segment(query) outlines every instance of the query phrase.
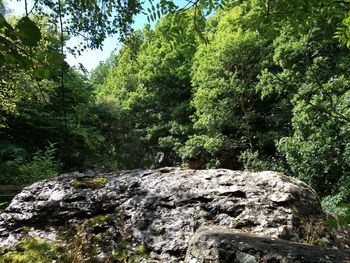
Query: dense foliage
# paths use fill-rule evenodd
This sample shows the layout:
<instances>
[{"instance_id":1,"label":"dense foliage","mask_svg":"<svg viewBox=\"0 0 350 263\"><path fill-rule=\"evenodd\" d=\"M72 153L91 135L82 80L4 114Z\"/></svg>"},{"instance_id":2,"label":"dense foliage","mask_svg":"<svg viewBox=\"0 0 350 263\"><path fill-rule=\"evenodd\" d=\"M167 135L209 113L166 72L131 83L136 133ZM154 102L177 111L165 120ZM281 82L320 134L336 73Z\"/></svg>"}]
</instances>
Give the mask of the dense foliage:
<instances>
[{"instance_id":1,"label":"dense foliage","mask_svg":"<svg viewBox=\"0 0 350 263\"><path fill-rule=\"evenodd\" d=\"M12 50L0 46L0 53L5 58L1 64L0 117L0 182L25 184L69 170L106 170L181 165L185 168L210 168L217 167L252 170L277 170L302 179L314 188L323 199L324 206L333 211L345 215L349 203L350 169L349 52L347 46L347 15L342 11L348 4L314 0L300 1L247 0L224 2L214 5L212 1L200 1L195 5L175 13L176 7L169 1L149 10L152 21L161 16L156 10L167 10L166 14L153 29L149 26L124 36L124 44L121 50L102 63L87 76L65 63L60 44L80 30L88 34L91 47L99 46L106 34L115 32L105 14L95 13L101 1L77 17L72 16L66 31L53 33L52 25L59 17L48 18L42 11L38 16L0 20L0 37L9 32L17 32L0 39L17 43ZM128 12L118 19L128 25L133 14L141 11L137 1L129 1ZM109 27L104 31L98 27L94 33L91 22L85 19L91 14L99 25L107 23ZM27 39L27 30L37 32L37 38ZM208 17L204 11L209 12L216 10L215 14ZM114 5L111 10L121 7ZM64 12L72 12L68 7Z\"/></svg>"},{"instance_id":2,"label":"dense foliage","mask_svg":"<svg viewBox=\"0 0 350 263\"><path fill-rule=\"evenodd\" d=\"M141 147L142 157L137 163L150 165L150 161L157 161L158 152L164 153L163 165L177 165L181 163L186 167L200 168L221 167L235 169L259 170L266 169L278 170L302 179L315 188L324 199L324 205L329 208L349 202L348 136L349 113L348 109L349 51L333 37L340 20L336 17L330 20L335 8L324 1L245 1L240 4L233 4L229 9L220 11L206 20L204 30L205 41L199 38L189 24L179 40L168 42L169 30L167 26L172 20L171 16L162 19L154 30L147 29L134 35L138 42L126 43L120 52L113 57L115 62L106 72L103 82L97 85L98 101L114 99L124 113L129 124L128 134L138 135L131 146L125 139L119 148L123 154L131 154L135 147ZM100 65L94 72L101 72L105 65Z\"/></svg>"}]
</instances>

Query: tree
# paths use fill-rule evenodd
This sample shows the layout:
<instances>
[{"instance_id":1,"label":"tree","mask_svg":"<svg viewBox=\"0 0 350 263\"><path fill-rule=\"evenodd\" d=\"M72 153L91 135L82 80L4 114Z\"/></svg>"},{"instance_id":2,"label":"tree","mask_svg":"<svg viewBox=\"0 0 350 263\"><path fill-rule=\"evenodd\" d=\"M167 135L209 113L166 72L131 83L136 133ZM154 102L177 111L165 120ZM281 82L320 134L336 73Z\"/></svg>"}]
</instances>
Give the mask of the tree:
<instances>
[{"instance_id":1,"label":"tree","mask_svg":"<svg viewBox=\"0 0 350 263\"><path fill-rule=\"evenodd\" d=\"M104 139L93 125L95 117L90 111L94 103L92 87L84 76L64 62L60 53L60 37L48 23L46 18L36 22L42 29L41 33L42 37L37 46L29 47L23 47L31 56L31 61L39 64L33 64L33 68L24 67L16 63L0 66L1 77L0 102L0 118L1 122L0 133L0 168L2 176L0 180L17 176L21 177L21 171L28 173L28 169L24 169L23 165L32 162L34 157L39 161L46 156L50 159L54 157L62 163L61 168L65 171L72 169L80 169L96 158L97 149ZM54 151L50 151L50 155L45 155L48 145L54 145ZM39 166L34 163L29 170ZM62 74L65 82L62 90ZM21 182L28 182L24 177ZM14 18L12 23L17 24ZM44 160L41 164L47 164ZM59 167L53 165L49 167Z\"/></svg>"},{"instance_id":2,"label":"tree","mask_svg":"<svg viewBox=\"0 0 350 263\"><path fill-rule=\"evenodd\" d=\"M345 46L350 47L350 15L349 11L350 5L350 1L346 0L328 0L329 8L331 10L331 14L329 17L330 20L334 20L336 21L338 25L334 37L339 40L342 45Z\"/></svg>"},{"instance_id":3,"label":"tree","mask_svg":"<svg viewBox=\"0 0 350 263\"><path fill-rule=\"evenodd\" d=\"M151 164L158 152L162 152L166 155L163 163L173 165L180 161L176 151L186 139L191 130L190 116L192 111L189 102L191 98L190 70L193 56L197 45L194 23L188 24L181 38L177 39L177 45L171 45L169 33L173 30L172 23L173 19L172 15L168 15L158 23L155 30L147 28L142 32L137 32L128 39L126 44L116 57L115 67L109 71L109 75L98 93L101 99L113 97L132 123L132 133L136 134L142 147L143 157L138 163Z\"/></svg>"},{"instance_id":4,"label":"tree","mask_svg":"<svg viewBox=\"0 0 350 263\"><path fill-rule=\"evenodd\" d=\"M348 67L349 63L348 56L348 50L344 47L340 46L332 36L337 26L337 20L330 23L327 19L334 11L322 3L318 3L313 6L310 13L306 15L308 23L296 31L294 23L282 26L280 35L273 40L272 61L271 67L264 70L260 77L260 89L263 96L280 96L284 97L286 104L289 100L292 115L291 124L291 134L282 138L277 142L278 150L285 158L290 169L290 173L305 181L315 189L323 197L332 195L336 197L337 203L349 201L347 188L349 184L348 165L348 127L349 116L345 104L348 97L348 84L349 80Z\"/></svg>"},{"instance_id":5,"label":"tree","mask_svg":"<svg viewBox=\"0 0 350 263\"><path fill-rule=\"evenodd\" d=\"M195 159L208 167L222 167L238 169L243 167L241 155L245 155L245 152L257 152L263 157L276 158L275 141L289 131L288 123L290 116L287 108L283 108L287 113L282 112L280 107L286 107L282 97L272 97L262 100L260 91L258 90L260 73L265 69L272 67L271 59L271 40L279 35L279 26L274 23L281 19L280 6L276 5L267 7L264 2L248 1L227 11L223 11L208 20L206 30L209 44L201 44L195 56L192 74L192 82L194 89L194 96L191 104L195 107L194 124L195 133L180 150L183 158L190 160ZM284 22L292 21L294 18L286 18Z\"/></svg>"}]
</instances>

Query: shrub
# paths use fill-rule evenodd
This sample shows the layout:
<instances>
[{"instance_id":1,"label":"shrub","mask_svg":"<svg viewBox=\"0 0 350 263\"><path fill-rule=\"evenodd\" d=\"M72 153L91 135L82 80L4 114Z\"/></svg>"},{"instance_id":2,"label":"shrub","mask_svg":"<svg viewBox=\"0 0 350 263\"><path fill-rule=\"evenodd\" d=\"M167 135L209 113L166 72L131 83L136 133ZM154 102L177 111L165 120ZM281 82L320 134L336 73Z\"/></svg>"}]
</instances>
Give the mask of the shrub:
<instances>
[{"instance_id":1,"label":"shrub","mask_svg":"<svg viewBox=\"0 0 350 263\"><path fill-rule=\"evenodd\" d=\"M21 164L18 169L20 174L14 179L14 183L22 185L30 184L41 180L48 179L55 177L59 174L59 163L55 159L55 155L56 151L55 144L50 143L44 151L38 150L34 155L31 162L25 164Z\"/></svg>"},{"instance_id":2,"label":"shrub","mask_svg":"<svg viewBox=\"0 0 350 263\"><path fill-rule=\"evenodd\" d=\"M246 150L244 151L242 151L239 157L239 161L241 161L245 171L250 171L255 172L267 170L267 166L265 162L261 160L259 155L258 151Z\"/></svg>"},{"instance_id":3,"label":"shrub","mask_svg":"<svg viewBox=\"0 0 350 263\"><path fill-rule=\"evenodd\" d=\"M324 210L325 210L333 215L337 218L337 222L331 222L334 226L334 223L338 223L342 225L350 224L350 194L348 190L350 186L350 178L348 177L343 177L340 181L339 185L338 186L338 192L332 195L327 196L323 198L321 204Z\"/></svg>"},{"instance_id":4,"label":"shrub","mask_svg":"<svg viewBox=\"0 0 350 263\"><path fill-rule=\"evenodd\" d=\"M13 178L19 174L19 170L18 169L20 165L24 163L24 162L28 157L28 152L23 148L13 144L7 143L1 143L0 146L1 150L0 151L0 184L12 184L13 182Z\"/></svg>"}]
</instances>

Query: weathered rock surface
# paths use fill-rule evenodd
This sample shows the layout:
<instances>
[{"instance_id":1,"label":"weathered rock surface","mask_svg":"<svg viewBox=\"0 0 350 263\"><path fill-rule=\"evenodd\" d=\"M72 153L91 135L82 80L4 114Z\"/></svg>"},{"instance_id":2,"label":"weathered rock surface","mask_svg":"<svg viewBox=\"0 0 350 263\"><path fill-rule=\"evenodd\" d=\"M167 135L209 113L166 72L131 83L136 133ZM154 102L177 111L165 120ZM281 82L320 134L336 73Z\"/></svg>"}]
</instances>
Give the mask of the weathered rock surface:
<instances>
[{"instance_id":1,"label":"weathered rock surface","mask_svg":"<svg viewBox=\"0 0 350 263\"><path fill-rule=\"evenodd\" d=\"M350 251L330 249L322 248L283 240L275 238L266 238L255 236L239 234L235 231L214 227L215 228L198 231L191 241L187 253L185 263L204 263L208 262L213 263L252 263L265 262L294 263L298 262L319 263L329 263L336 262L341 263L346 263L350 262Z\"/></svg>"},{"instance_id":2,"label":"weathered rock surface","mask_svg":"<svg viewBox=\"0 0 350 263\"><path fill-rule=\"evenodd\" d=\"M126 171L102 174L85 174L75 173L63 175L53 180L38 182L26 188L16 196L4 213L0 215L0 247L15 243L24 236L40 236L51 239L57 239L60 235L59 231L64 227L80 224L84 220L101 215L106 215L100 224L87 227L84 231L101 234L99 242L101 258L109 253L114 253L118 248L118 243L127 241L130 251L141 245L145 246L151 258L142 262L154 262L158 260L162 262L180 262L184 259L188 245L193 235L200 227L217 226L238 230L242 233L256 234L268 237L277 237L288 240L317 243L331 247L346 247L350 240L347 232L341 233L330 230L322 223L326 216L320 206L316 193L304 183L292 178L273 172L249 173L221 169L215 170L183 170L176 168L162 168L157 170L135 171Z\"/></svg>"}]
</instances>

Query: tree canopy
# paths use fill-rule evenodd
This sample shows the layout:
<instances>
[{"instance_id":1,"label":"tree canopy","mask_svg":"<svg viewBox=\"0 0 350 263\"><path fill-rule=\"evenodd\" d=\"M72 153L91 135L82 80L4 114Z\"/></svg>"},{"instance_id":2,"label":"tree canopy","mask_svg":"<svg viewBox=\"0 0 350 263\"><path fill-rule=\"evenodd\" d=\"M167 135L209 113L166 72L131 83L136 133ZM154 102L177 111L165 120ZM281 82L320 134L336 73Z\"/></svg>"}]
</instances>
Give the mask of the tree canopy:
<instances>
[{"instance_id":1,"label":"tree canopy","mask_svg":"<svg viewBox=\"0 0 350 263\"><path fill-rule=\"evenodd\" d=\"M148 168L162 166L179 166L198 169L219 168L250 170L276 170L301 179L313 187L322 198L324 207L340 215L345 215L350 203L349 144L349 86L350 85L347 12L348 1L286 0L196 1L178 7L171 1L150 2L149 8L136 1L39 1L24 16L18 18L4 15L4 5L0 1L0 70L1 74L0 107L0 183L26 184L67 171L80 170L109 171L119 169ZM107 35L119 32L124 43L121 49L87 75L66 63L63 48L69 36L83 36L84 44L70 51L78 52L85 48L99 48ZM131 30L132 18L140 12L146 12L151 20L159 20L153 29L148 24L141 30Z\"/></svg>"}]
</instances>

